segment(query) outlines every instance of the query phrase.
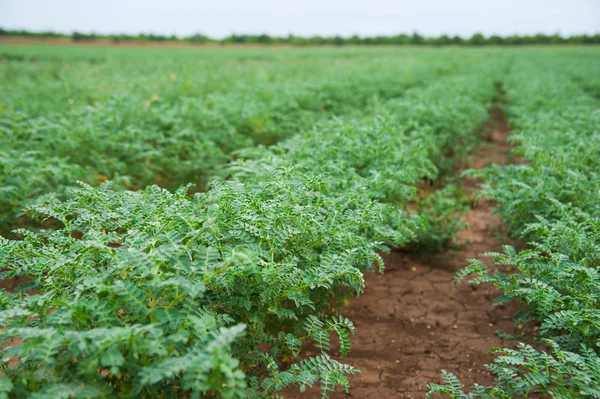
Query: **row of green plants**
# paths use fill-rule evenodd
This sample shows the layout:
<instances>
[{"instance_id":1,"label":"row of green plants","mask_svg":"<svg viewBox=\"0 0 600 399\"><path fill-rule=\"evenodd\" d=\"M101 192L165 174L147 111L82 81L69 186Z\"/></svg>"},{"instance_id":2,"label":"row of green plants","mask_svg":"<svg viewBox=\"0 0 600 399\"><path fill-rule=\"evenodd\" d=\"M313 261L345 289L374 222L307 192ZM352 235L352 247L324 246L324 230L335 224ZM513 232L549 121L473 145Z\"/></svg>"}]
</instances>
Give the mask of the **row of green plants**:
<instances>
[{"instance_id":1,"label":"row of green plants","mask_svg":"<svg viewBox=\"0 0 600 399\"><path fill-rule=\"evenodd\" d=\"M466 152L475 144L471 137L488 118L487 111L496 92L495 81L502 78L509 59L501 58L478 64L457 75L445 77L390 102L372 104L374 115L333 120L271 147L259 147L236 153L238 160L212 182L208 191L189 197L189 185L172 192L154 185L138 191L115 190L111 182L95 187L83 183L64 200L53 197L28 209L33 216L60 224L58 229L35 231L20 229L23 240L1 240L0 266L9 270L1 276L27 278L14 292L0 292L3 359L0 392L6 397L200 397L218 395L225 398L270 396L287 387L299 387L301 391L318 382L324 397L339 384L348 389L347 375L358 371L332 358L333 353L347 354L354 325L336 312L345 299L363 291L363 272L384 267L378 251L419 244L430 227L426 218L408 210L410 202L417 202L415 184L440 179L447 164L441 161L448 151ZM443 217L448 200L427 207L430 212ZM304 360L299 353L308 345L313 345L319 354Z\"/></svg>"},{"instance_id":2,"label":"row of green plants","mask_svg":"<svg viewBox=\"0 0 600 399\"><path fill-rule=\"evenodd\" d=\"M125 188L141 188L154 183L171 190L192 181L201 191L211 175L216 174L231 157L233 151L258 144L270 145L334 116L361 114L373 102L401 96L406 90L458 69L482 55L450 58L428 53L397 65L404 57L331 56L313 55L311 64L298 62L296 56L248 60L236 54L190 58L189 54L179 54L180 59L156 61L144 52L137 60L110 52L101 64L91 65L78 53L57 59L39 58L46 53L33 51L30 55L38 54L36 64L13 60L0 65L0 70L7 83L0 106L0 184L0 226L6 230L22 222L14 223L15 217L28 203L49 192L64 192L76 179L94 185L110 180Z\"/></svg>"},{"instance_id":3,"label":"row of green plants","mask_svg":"<svg viewBox=\"0 0 600 399\"><path fill-rule=\"evenodd\" d=\"M515 165L493 166L476 174L484 180L482 195L499 203L499 212L515 237L528 244L523 250L505 245L503 253L488 253L496 265L510 265L512 272L504 274L495 268L489 269L482 262L475 260L457 276L457 282L473 275L472 283L491 283L503 293L494 302L499 305L514 300L526 309L515 316L518 324L533 322L539 326L539 334L532 344L519 343L515 349L501 348L493 349L497 356L488 368L496 377L494 385L487 387L475 385L469 394L464 391L458 379L450 373L444 373L445 385L431 384L429 395L438 392L453 398L512 398L517 397L598 398L600 394L600 117L598 99L590 95L588 87L582 87L576 73L567 73L565 59L537 57L519 57L505 83L511 123L517 128L510 139L518 146L514 151L523 161Z\"/></svg>"},{"instance_id":4,"label":"row of green plants","mask_svg":"<svg viewBox=\"0 0 600 399\"><path fill-rule=\"evenodd\" d=\"M556 70L569 76L578 84L583 87L586 92L591 96L600 99L600 74L598 74L598 70L600 70L600 60L595 56L582 52L574 56L565 56L559 52L563 56L555 60Z\"/></svg>"}]
</instances>

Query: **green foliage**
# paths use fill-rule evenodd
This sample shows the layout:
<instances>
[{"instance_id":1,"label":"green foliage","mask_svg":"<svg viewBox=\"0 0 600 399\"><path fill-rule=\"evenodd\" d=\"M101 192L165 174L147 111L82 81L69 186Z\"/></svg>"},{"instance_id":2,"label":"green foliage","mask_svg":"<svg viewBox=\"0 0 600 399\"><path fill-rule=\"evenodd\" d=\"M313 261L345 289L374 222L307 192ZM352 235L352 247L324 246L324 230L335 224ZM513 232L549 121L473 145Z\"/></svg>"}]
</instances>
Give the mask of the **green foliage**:
<instances>
[{"instance_id":1,"label":"green foliage","mask_svg":"<svg viewBox=\"0 0 600 399\"><path fill-rule=\"evenodd\" d=\"M74 167L64 159L53 157L44 157L41 153L33 151L24 151L11 150L7 151L0 151L0 226L11 223L15 216L19 214L24 206L37 199L42 195L52 191L62 192L76 180L84 180L87 174L82 168Z\"/></svg>"},{"instance_id":2,"label":"green foliage","mask_svg":"<svg viewBox=\"0 0 600 399\"><path fill-rule=\"evenodd\" d=\"M268 148L260 147L247 148L236 153L237 159L223 174L232 179L246 181L260 181L264 173L270 173L270 166L301 165L314 173L323 174L323 181L332 192L351 192L359 196L363 194L382 202L395 204L407 210L410 204L416 202L417 213L421 215L417 235L413 235L409 246L415 250L441 250L450 245L456 233L463 226L455 215L466 209L459 187L451 184L431 195L418 199L414 186L424 181L444 181L455 169L458 162L478 144L475 132L489 117L487 110L495 92L494 79L503 76L507 60L495 60L421 88L409 89L403 97L373 106L376 117L335 120L319 125L314 129ZM404 221L398 225L395 207L388 206L384 226L389 225L402 233Z\"/></svg>"},{"instance_id":3,"label":"green foliage","mask_svg":"<svg viewBox=\"0 0 600 399\"><path fill-rule=\"evenodd\" d=\"M263 146L236 152L237 160L223 170L223 178L213 180L208 191L189 196L189 185L172 193L155 185L136 191L125 191L112 181L96 187L83 183L63 196L53 195L29 206L29 215L57 226L57 230L17 231L22 240L3 240L0 246L0 266L6 270L3 276L27 279L13 292L4 292L0 300L3 352L17 363L4 365L14 396L50 396L60 392L77 397L159 396L168 397L218 395L225 397L263 397L293 385L303 390L318 382L325 397L338 384L348 389L347 376L357 370L330 357L331 352L349 353L353 322L338 315L340 302L363 290L363 272L384 267L379 252L391 246L405 247L425 238L423 218L408 209L420 181L439 179L441 158L456 145L466 152L475 143L467 138L487 117L486 108L495 92L494 77L503 70L502 63L483 61L455 77L443 78L430 89L407 91L405 98L387 102L373 101L364 114L318 123L313 129L268 148ZM321 352L311 359L300 358L301 349L310 343ZM125 115L130 111L126 101L113 109ZM441 205L432 209L430 215L445 215ZM173 145L186 146L178 137ZM139 143L139 136L124 135ZM169 154L167 146L156 153Z\"/></svg>"},{"instance_id":4,"label":"green foliage","mask_svg":"<svg viewBox=\"0 0 600 399\"><path fill-rule=\"evenodd\" d=\"M334 116L355 116L373 111L370 104L402 95L406 90L463 67L472 56L463 57L426 51L415 56L401 52L374 54L353 50L338 53L309 50L279 53L257 50L249 52L202 52L166 50L167 55L151 50L129 51L124 53L117 49L90 50L85 48L55 49L28 47L4 47L9 58L0 64L0 77L5 83L0 104L0 181L3 185L0 200L2 229L9 230L20 223L10 223L34 197L51 192L63 192L77 179L96 185L108 180L118 180L124 188L139 189L153 183L172 190L191 182L202 191L210 177L218 173L231 158L234 151L259 144L268 146L311 128L315 125Z\"/></svg>"},{"instance_id":5,"label":"green foliage","mask_svg":"<svg viewBox=\"0 0 600 399\"><path fill-rule=\"evenodd\" d=\"M460 187L450 184L431 196L419 195L416 188L427 183L444 184L478 143L475 133L486 121L493 97L515 55L479 50L402 52L388 49L375 55L364 50L295 50L279 55L267 51L187 53L172 52L173 60L156 61L152 51L125 55L114 49L86 55L85 49L70 49L57 58L50 49L17 49L0 70L9 84L1 104L0 138L9 144L0 156L2 218L8 225L23 205L31 217L54 230L17 229L14 240L0 239L1 278L19 278L16 291L0 291L0 340L3 356L0 397L270 397L283 388L319 385L324 397L339 385L349 390L348 376L358 371L331 355L349 353L354 324L339 314L340 303L364 290L363 272L384 268L380 252L393 247L427 251L447 248L460 226L455 214L465 209ZM495 261L517 267L515 275L488 274L482 263L473 262L460 276L475 272L505 291L504 301L514 299L529 303L529 317L543 320L542 331L553 350L550 356L525 346L502 353L492 371L515 392L573 393L574 385L565 380L585 381L589 393L595 393L598 331L598 190L591 194L580 186L597 188L597 149L587 141L598 121L592 97L582 96L567 78L535 79L522 59L506 85L521 132L517 137L528 165L512 168L491 168L482 172L486 195L502 202L501 210L515 231L536 239L530 250L518 252L508 247ZM447 374L447 385L432 385L431 389L464 398L459 381ZM553 96L574 107L558 115ZM555 164L546 152L559 146L563 151ZM311 344L318 352L311 358L302 357L302 350ZM34 64L21 53L40 58ZM492 388L476 388L483 394Z\"/></svg>"},{"instance_id":6,"label":"green foliage","mask_svg":"<svg viewBox=\"0 0 600 399\"><path fill-rule=\"evenodd\" d=\"M352 323L342 317L327 319L328 296L349 290L359 292L364 285L360 270L372 269L379 244L361 235L365 225L377 223L377 202L363 209L325 214L324 209L340 209L342 200L328 195L319 178L294 174L294 169L274 171L271 179L252 186L228 181L190 200L183 189L173 194L153 186L139 192L113 191L108 184L96 189L85 185L64 202L52 200L31 210L37 214L50 216L64 223L64 229L26 233L22 241L2 241L1 266L9 268L9 275L29 276L32 280L13 294L5 293L2 306L3 344L17 338L24 342L5 350L5 355L19 358L19 364L6 369L6 375L15 380L12 392L18 396L40 394L57 382L99 391L98 395L179 395L171 386L187 392L219 392L226 397L238 397L246 386L243 371L265 365L266 358L276 362L287 353L297 355L302 342L312 339L325 355L329 350L329 334L334 333L340 338L342 354L349 350L349 333L353 332ZM298 382L310 372L328 389L352 370L324 357L296 365ZM39 293L26 296L25 288ZM262 344L272 347L266 353Z\"/></svg>"},{"instance_id":7,"label":"green foliage","mask_svg":"<svg viewBox=\"0 0 600 399\"><path fill-rule=\"evenodd\" d=\"M452 247L457 233L465 227L465 223L456 216L468 210L465 199L461 190L456 184L449 184L444 187L417 200L417 212L425 221L424 226L418 231L416 239L410 246L411 251L431 253L441 252L443 250Z\"/></svg>"},{"instance_id":8,"label":"green foliage","mask_svg":"<svg viewBox=\"0 0 600 399\"><path fill-rule=\"evenodd\" d=\"M497 386L486 387L476 384L471 388L471 392L465 393L461 384L457 377L446 371L441 372L444 384L427 383L428 390L427 397L429 398L436 393L441 394L453 399L507 399L517 397L527 397L535 395L564 399L577 398L595 398L600 396L600 358L595 351L583 345L576 353L561 350L558 344L550 340L543 341L553 349L553 355L543 352L536 351L532 346L520 343L516 350L510 349L493 349L492 353L497 355L493 364L486 366L495 376Z\"/></svg>"},{"instance_id":9,"label":"green foliage","mask_svg":"<svg viewBox=\"0 0 600 399\"><path fill-rule=\"evenodd\" d=\"M506 90L514 123L518 129L512 139L521 145L514 151L525 160L522 164L502 167L494 166L477 173L484 180L483 195L500 203L499 212L515 234L529 242L529 249L518 251L507 245L502 253L489 253L496 265L511 265L514 272L507 274L490 271L481 261L475 260L456 276L458 281L472 274L479 276L470 281L474 283L486 282L492 284L504 293L495 300L497 304L514 300L526 306L527 310L518 319L539 321L542 341L551 346L552 354L539 353L529 346L521 344L518 351L503 349L496 351L500 355L490 368L496 375L496 386L492 388L477 387L473 394L466 395L456 388L456 377L446 376L446 386L430 385L431 392L439 392L455 397L516 397L540 394L563 398L600 396L599 354L600 350L600 251L600 140L600 118L597 100L587 95L576 82L558 72L563 69L563 62L537 57L530 60L523 58L506 81Z\"/></svg>"}]
</instances>

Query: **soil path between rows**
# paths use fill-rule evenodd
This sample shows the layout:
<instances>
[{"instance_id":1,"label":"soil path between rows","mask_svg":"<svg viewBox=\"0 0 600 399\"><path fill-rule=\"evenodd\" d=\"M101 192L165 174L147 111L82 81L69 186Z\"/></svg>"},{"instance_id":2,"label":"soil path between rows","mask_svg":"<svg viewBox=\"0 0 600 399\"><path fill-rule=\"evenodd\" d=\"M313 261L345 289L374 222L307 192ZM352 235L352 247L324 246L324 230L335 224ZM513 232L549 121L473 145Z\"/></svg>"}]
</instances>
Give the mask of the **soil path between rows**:
<instances>
[{"instance_id":1,"label":"soil path between rows","mask_svg":"<svg viewBox=\"0 0 600 399\"><path fill-rule=\"evenodd\" d=\"M438 257L423 257L395 251L385 256L385 274L370 273L366 275L365 293L353 300L342 313L356 324L356 334L352 340L352 351L343 361L359 369L360 373L349 377L351 388L350 396L354 398L424 398L427 382L440 382L440 371L444 369L456 374L468 388L474 383L489 384L494 379L483 366L494 359L487 353L491 347L513 346L514 342L501 339L495 333L498 329L513 335L519 333L509 318L515 311L507 306L492 308L492 301L499 293L489 285L454 284L455 273L467 264L467 259L480 257L483 252L498 251L508 242L500 216L492 213L497 204L481 199L462 218L470 226L459 234L458 243L463 244L459 250L445 253ZM483 128L490 137L472 156L471 161L466 163L464 169L479 169L491 163L507 164L510 147L507 141L510 131L505 118L498 109L491 113L491 122ZM284 398L320 398L320 389L316 386L301 395L297 389L284 392ZM474 198L477 191L477 180L466 177L463 181L467 194ZM348 396L341 388L330 397L343 399ZM487 265L491 264L487 258L481 258Z\"/></svg>"}]
</instances>

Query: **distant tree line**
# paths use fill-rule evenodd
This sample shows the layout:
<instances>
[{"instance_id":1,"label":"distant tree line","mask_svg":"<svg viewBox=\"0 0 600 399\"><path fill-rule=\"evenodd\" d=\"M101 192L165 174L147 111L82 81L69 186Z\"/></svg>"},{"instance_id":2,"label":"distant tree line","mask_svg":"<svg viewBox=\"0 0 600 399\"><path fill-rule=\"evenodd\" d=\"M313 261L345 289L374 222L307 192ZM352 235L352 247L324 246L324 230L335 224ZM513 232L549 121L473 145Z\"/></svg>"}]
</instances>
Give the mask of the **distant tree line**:
<instances>
[{"instance_id":1,"label":"distant tree line","mask_svg":"<svg viewBox=\"0 0 600 399\"><path fill-rule=\"evenodd\" d=\"M313 36L309 37L297 36L291 34L287 36L271 36L267 34L254 35L242 34L233 34L222 39L215 39L199 33L190 36L180 37L173 35L163 35L142 33L137 35L123 34L111 34L107 35L92 33L73 32L72 34L65 34L48 31L38 32L32 32L24 30L8 30L0 28L0 36L16 36L36 38L69 38L75 42L101 40L110 40L115 43L126 42L177 42L202 44L206 43L225 44L258 44L262 45L281 44L300 46L331 45L335 46L352 45L416 45L435 46L458 45L476 46L497 45L519 45L600 44L600 33L579 35L563 36L557 34L549 35L545 34L500 36L496 35L487 36L477 33L468 38L457 36L442 35L435 37L423 36L417 33L386 36L362 36L354 35L349 37L335 36Z\"/></svg>"}]
</instances>

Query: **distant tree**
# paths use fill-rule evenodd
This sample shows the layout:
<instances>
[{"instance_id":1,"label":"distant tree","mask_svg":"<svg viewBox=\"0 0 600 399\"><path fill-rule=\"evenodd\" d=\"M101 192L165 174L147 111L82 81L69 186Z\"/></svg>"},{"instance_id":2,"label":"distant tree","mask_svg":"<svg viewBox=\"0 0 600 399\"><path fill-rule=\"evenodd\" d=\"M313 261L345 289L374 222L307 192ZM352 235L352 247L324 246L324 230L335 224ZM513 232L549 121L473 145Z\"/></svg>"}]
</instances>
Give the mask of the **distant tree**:
<instances>
[{"instance_id":1,"label":"distant tree","mask_svg":"<svg viewBox=\"0 0 600 399\"><path fill-rule=\"evenodd\" d=\"M146 39L150 41L165 41L169 40L169 37L163 35L159 35L151 33L146 35Z\"/></svg>"},{"instance_id":2,"label":"distant tree","mask_svg":"<svg viewBox=\"0 0 600 399\"><path fill-rule=\"evenodd\" d=\"M525 35L521 37L523 44L528 45L535 44L535 37L530 35Z\"/></svg>"},{"instance_id":3,"label":"distant tree","mask_svg":"<svg viewBox=\"0 0 600 399\"><path fill-rule=\"evenodd\" d=\"M327 43L326 39L320 36L315 36L308 38L308 43L312 45L323 45Z\"/></svg>"},{"instance_id":4,"label":"distant tree","mask_svg":"<svg viewBox=\"0 0 600 399\"><path fill-rule=\"evenodd\" d=\"M565 43L565 39L558 34L556 33L549 37L549 40L550 44L561 44Z\"/></svg>"},{"instance_id":5,"label":"distant tree","mask_svg":"<svg viewBox=\"0 0 600 399\"><path fill-rule=\"evenodd\" d=\"M415 31L411 37L411 43L409 43L415 45L419 45L423 44L424 39L423 36L422 36L416 32Z\"/></svg>"},{"instance_id":6,"label":"distant tree","mask_svg":"<svg viewBox=\"0 0 600 399\"><path fill-rule=\"evenodd\" d=\"M198 33L195 34L187 38L187 42L188 41L192 43L201 44L205 43L209 41L209 37L205 35Z\"/></svg>"},{"instance_id":7,"label":"distant tree","mask_svg":"<svg viewBox=\"0 0 600 399\"><path fill-rule=\"evenodd\" d=\"M245 38L243 35L239 35L233 34L228 37L224 39L224 42L229 43L233 43L240 44L245 42Z\"/></svg>"},{"instance_id":8,"label":"distant tree","mask_svg":"<svg viewBox=\"0 0 600 399\"><path fill-rule=\"evenodd\" d=\"M289 43L290 45L299 46L304 46L308 44L308 40L305 37L297 36L290 35L289 39L288 37Z\"/></svg>"},{"instance_id":9,"label":"distant tree","mask_svg":"<svg viewBox=\"0 0 600 399\"><path fill-rule=\"evenodd\" d=\"M451 44L451 40L449 36L447 35L443 35L435 39L434 37L432 40L434 45L443 46Z\"/></svg>"},{"instance_id":10,"label":"distant tree","mask_svg":"<svg viewBox=\"0 0 600 399\"><path fill-rule=\"evenodd\" d=\"M376 36L376 40L377 44L382 45L389 45L393 44L392 38L389 36Z\"/></svg>"},{"instance_id":11,"label":"distant tree","mask_svg":"<svg viewBox=\"0 0 600 399\"><path fill-rule=\"evenodd\" d=\"M496 45L501 45L505 44L505 40L501 36L495 35L493 35L489 37L487 41L487 44Z\"/></svg>"},{"instance_id":12,"label":"distant tree","mask_svg":"<svg viewBox=\"0 0 600 399\"><path fill-rule=\"evenodd\" d=\"M349 44L354 45L358 45L362 44L362 41L360 37L356 34L355 34L350 37L346 39L346 43Z\"/></svg>"},{"instance_id":13,"label":"distant tree","mask_svg":"<svg viewBox=\"0 0 600 399\"><path fill-rule=\"evenodd\" d=\"M258 36L256 40L258 43L265 44L269 44L273 42L273 40L269 35L265 34L262 34Z\"/></svg>"},{"instance_id":14,"label":"distant tree","mask_svg":"<svg viewBox=\"0 0 600 399\"><path fill-rule=\"evenodd\" d=\"M332 39L332 44L336 46L340 46L344 45L344 39L340 36L334 36Z\"/></svg>"},{"instance_id":15,"label":"distant tree","mask_svg":"<svg viewBox=\"0 0 600 399\"><path fill-rule=\"evenodd\" d=\"M77 42L78 41L92 41L97 39L98 37L99 36L94 33L86 34L78 32L73 32L72 36L71 36L73 41Z\"/></svg>"},{"instance_id":16,"label":"distant tree","mask_svg":"<svg viewBox=\"0 0 600 399\"><path fill-rule=\"evenodd\" d=\"M512 35L505 38L505 43L509 45L521 45L525 43L522 37L517 35Z\"/></svg>"},{"instance_id":17,"label":"distant tree","mask_svg":"<svg viewBox=\"0 0 600 399\"><path fill-rule=\"evenodd\" d=\"M407 45L411 43L411 37L405 34L400 34L393 36L391 39L392 43L396 45Z\"/></svg>"},{"instance_id":18,"label":"distant tree","mask_svg":"<svg viewBox=\"0 0 600 399\"><path fill-rule=\"evenodd\" d=\"M536 44L549 44L551 40L550 41L550 36L540 33L537 33L533 38L532 42Z\"/></svg>"},{"instance_id":19,"label":"distant tree","mask_svg":"<svg viewBox=\"0 0 600 399\"><path fill-rule=\"evenodd\" d=\"M480 33L476 33L469 39L468 43L471 45L479 46L484 45L486 44L486 40L484 36Z\"/></svg>"},{"instance_id":20,"label":"distant tree","mask_svg":"<svg viewBox=\"0 0 600 399\"><path fill-rule=\"evenodd\" d=\"M455 35L450 39L450 43L454 45L462 45L464 41L463 40L460 36Z\"/></svg>"}]
</instances>

